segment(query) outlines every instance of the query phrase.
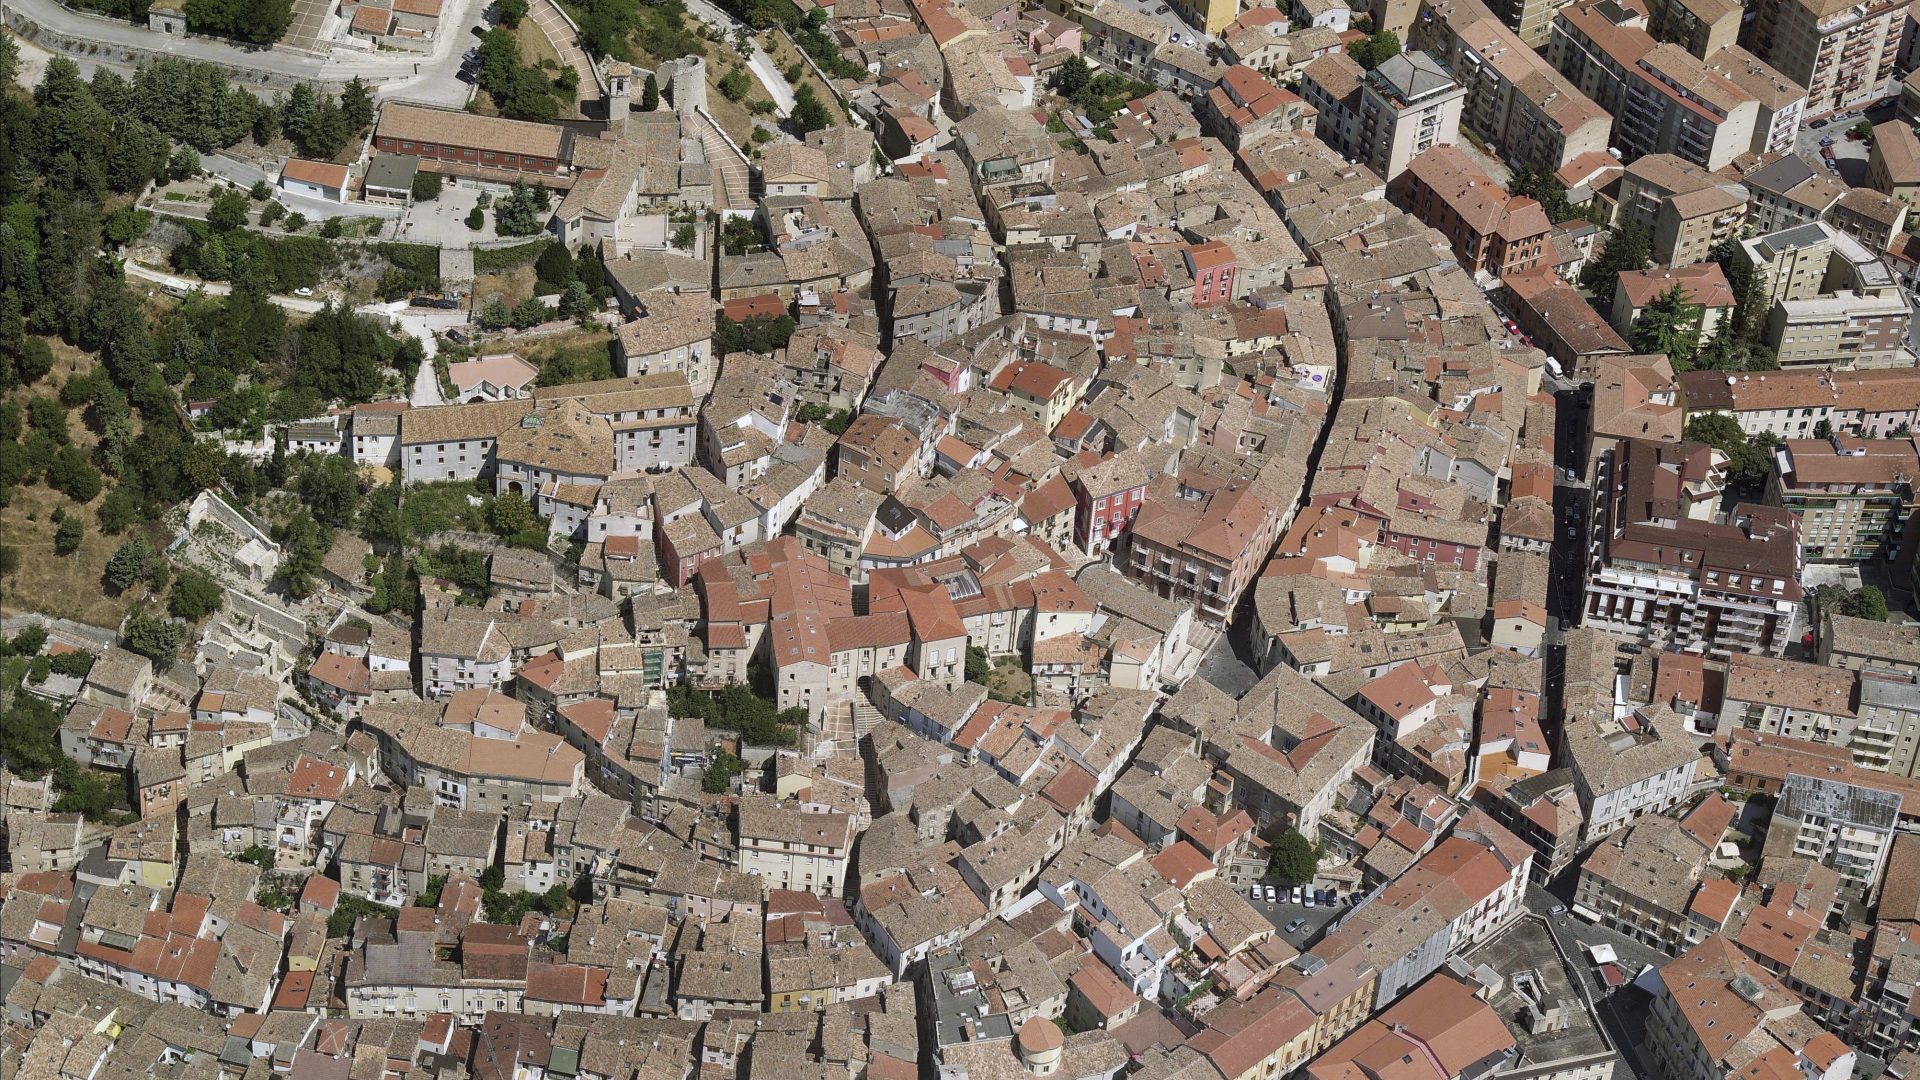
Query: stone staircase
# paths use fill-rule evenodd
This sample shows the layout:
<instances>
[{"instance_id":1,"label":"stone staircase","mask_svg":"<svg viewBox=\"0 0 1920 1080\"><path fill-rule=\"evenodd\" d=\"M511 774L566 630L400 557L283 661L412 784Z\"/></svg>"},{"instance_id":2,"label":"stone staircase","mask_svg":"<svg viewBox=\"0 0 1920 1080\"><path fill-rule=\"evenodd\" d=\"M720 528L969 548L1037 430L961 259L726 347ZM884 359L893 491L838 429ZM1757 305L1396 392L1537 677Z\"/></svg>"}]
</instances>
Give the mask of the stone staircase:
<instances>
[{"instance_id":1,"label":"stone staircase","mask_svg":"<svg viewBox=\"0 0 1920 1080\"><path fill-rule=\"evenodd\" d=\"M715 192L714 198L716 209L752 210L755 206L757 179L746 157L703 108L695 112L700 138L713 172Z\"/></svg>"}]
</instances>

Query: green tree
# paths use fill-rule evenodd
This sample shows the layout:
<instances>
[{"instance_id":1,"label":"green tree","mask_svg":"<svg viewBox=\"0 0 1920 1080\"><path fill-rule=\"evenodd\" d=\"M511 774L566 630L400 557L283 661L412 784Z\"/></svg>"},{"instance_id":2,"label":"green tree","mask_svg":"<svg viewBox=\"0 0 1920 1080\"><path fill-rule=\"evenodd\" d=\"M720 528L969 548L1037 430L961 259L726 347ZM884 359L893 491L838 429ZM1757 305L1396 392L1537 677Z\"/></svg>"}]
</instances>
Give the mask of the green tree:
<instances>
[{"instance_id":1,"label":"green tree","mask_svg":"<svg viewBox=\"0 0 1920 1080\"><path fill-rule=\"evenodd\" d=\"M1382 29L1365 38L1351 43L1348 47L1349 56L1365 70L1370 71L1402 51L1400 39L1395 31Z\"/></svg>"},{"instance_id":2,"label":"green tree","mask_svg":"<svg viewBox=\"0 0 1920 1080\"><path fill-rule=\"evenodd\" d=\"M539 528L540 522L528 500L516 493L509 492L496 497L490 506L488 515L491 528L496 535L508 537Z\"/></svg>"},{"instance_id":3,"label":"green tree","mask_svg":"<svg viewBox=\"0 0 1920 1080\"><path fill-rule=\"evenodd\" d=\"M992 667L989 655L983 647L970 645L966 650L964 679L970 683L985 684Z\"/></svg>"},{"instance_id":4,"label":"green tree","mask_svg":"<svg viewBox=\"0 0 1920 1080\"><path fill-rule=\"evenodd\" d=\"M494 330L506 328L512 321L512 313L503 296L495 295L488 300L478 315L479 324L485 329Z\"/></svg>"},{"instance_id":5,"label":"green tree","mask_svg":"<svg viewBox=\"0 0 1920 1080\"><path fill-rule=\"evenodd\" d=\"M594 299L592 294L582 282L576 280L568 284L559 302L559 313L566 318L581 320L588 318L594 310Z\"/></svg>"},{"instance_id":6,"label":"green tree","mask_svg":"<svg viewBox=\"0 0 1920 1080\"><path fill-rule=\"evenodd\" d=\"M130 615L125 625L128 648L157 662L165 663L175 659L185 638L181 625L161 616L142 605Z\"/></svg>"},{"instance_id":7,"label":"green tree","mask_svg":"<svg viewBox=\"0 0 1920 1080\"><path fill-rule=\"evenodd\" d=\"M751 254L765 249L764 237L751 217L741 216L728 216L723 223L721 233L721 246L725 254L732 256Z\"/></svg>"},{"instance_id":8,"label":"green tree","mask_svg":"<svg viewBox=\"0 0 1920 1080\"><path fill-rule=\"evenodd\" d=\"M85 532L83 523L78 515L67 515L60 523L56 530L54 542L54 550L57 555L69 555L78 549L83 541Z\"/></svg>"},{"instance_id":9,"label":"green tree","mask_svg":"<svg viewBox=\"0 0 1920 1080\"><path fill-rule=\"evenodd\" d=\"M182 570L174 582L168 597L168 610L172 615L195 622L217 610L222 606L224 591L211 576L196 568L190 567Z\"/></svg>"},{"instance_id":10,"label":"green tree","mask_svg":"<svg viewBox=\"0 0 1920 1080\"><path fill-rule=\"evenodd\" d=\"M1631 221L1623 221L1608 231L1602 253L1590 260L1582 270L1580 284L1591 291L1602 310L1610 308L1620 271L1637 271L1645 268L1650 262L1651 242L1644 228Z\"/></svg>"},{"instance_id":11,"label":"green tree","mask_svg":"<svg viewBox=\"0 0 1920 1080\"><path fill-rule=\"evenodd\" d=\"M741 758L725 750L715 748L712 759L702 773L702 789L704 793L717 795L726 793L730 790L732 779L744 771L745 763Z\"/></svg>"},{"instance_id":12,"label":"green tree","mask_svg":"<svg viewBox=\"0 0 1920 1080\"><path fill-rule=\"evenodd\" d=\"M655 75L650 72L643 81L641 109L648 112L657 110L660 103L660 94L659 85Z\"/></svg>"},{"instance_id":13,"label":"green tree","mask_svg":"<svg viewBox=\"0 0 1920 1080\"><path fill-rule=\"evenodd\" d=\"M150 575L152 566L158 558L158 554L144 538L136 538L121 545L110 558L105 570L105 578L116 590L123 591Z\"/></svg>"},{"instance_id":14,"label":"green tree","mask_svg":"<svg viewBox=\"0 0 1920 1080\"><path fill-rule=\"evenodd\" d=\"M1092 79L1092 69L1079 54L1073 54L1055 68L1050 78L1050 86L1060 96L1078 103L1079 97L1089 85Z\"/></svg>"},{"instance_id":15,"label":"green tree","mask_svg":"<svg viewBox=\"0 0 1920 1080\"><path fill-rule=\"evenodd\" d=\"M1316 874L1321 853L1317 847L1296 830L1290 829L1274 843L1269 864L1269 876L1290 883L1303 884L1311 882Z\"/></svg>"},{"instance_id":16,"label":"green tree","mask_svg":"<svg viewBox=\"0 0 1920 1080\"><path fill-rule=\"evenodd\" d=\"M243 193L230 189L222 192L214 201L208 213L207 222L216 232L225 233L239 228L247 223L250 208L248 199Z\"/></svg>"},{"instance_id":17,"label":"green tree","mask_svg":"<svg viewBox=\"0 0 1920 1080\"><path fill-rule=\"evenodd\" d=\"M1707 414L1694 417L1687 424L1684 435L1687 439L1707 444L1728 456L1728 482L1736 487L1753 488L1765 484L1770 468L1770 440L1760 436L1749 438L1733 418L1724 414Z\"/></svg>"},{"instance_id":18,"label":"green tree","mask_svg":"<svg viewBox=\"0 0 1920 1080\"><path fill-rule=\"evenodd\" d=\"M201 170L201 160L197 151L190 145L183 144L174 148L168 163L168 176L175 181L185 180L198 175Z\"/></svg>"},{"instance_id":19,"label":"green tree","mask_svg":"<svg viewBox=\"0 0 1920 1080\"><path fill-rule=\"evenodd\" d=\"M359 920L363 918L382 920L391 920L398 914L394 908L374 903L356 895L343 893L340 897L334 910L329 917L327 925L327 937L332 938L346 938L350 936Z\"/></svg>"},{"instance_id":20,"label":"green tree","mask_svg":"<svg viewBox=\"0 0 1920 1080\"><path fill-rule=\"evenodd\" d=\"M295 487L304 505L317 521L331 528L343 527L353 520L359 510L360 496L357 471L349 458L330 454L310 457L301 468L295 482Z\"/></svg>"},{"instance_id":21,"label":"green tree","mask_svg":"<svg viewBox=\"0 0 1920 1080\"><path fill-rule=\"evenodd\" d=\"M742 68L735 66L718 80L717 87L728 101L741 101L752 88L752 80Z\"/></svg>"},{"instance_id":22,"label":"green tree","mask_svg":"<svg viewBox=\"0 0 1920 1080\"><path fill-rule=\"evenodd\" d=\"M1885 622L1889 616L1889 608L1883 592L1876 586L1869 585L1852 590L1832 585L1821 585L1814 590L1814 604L1817 612L1838 614L1856 618Z\"/></svg>"},{"instance_id":23,"label":"green tree","mask_svg":"<svg viewBox=\"0 0 1920 1080\"><path fill-rule=\"evenodd\" d=\"M354 76L342 89L339 100L341 112L351 131L356 133L371 126L374 118L373 94L371 88L358 76Z\"/></svg>"},{"instance_id":24,"label":"green tree","mask_svg":"<svg viewBox=\"0 0 1920 1080\"><path fill-rule=\"evenodd\" d=\"M255 45L268 45L278 40L292 23L292 9L290 0L186 0L184 7L189 29L195 32L227 37Z\"/></svg>"},{"instance_id":25,"label":"green tree","mask_svg":"<svg viewBox=\"0 0 1920 1080\"><path fill-rule=\"evenodd\" d=\"M440 173L424 170L416 171L411 184L411 195L414 201L419 202L433 201L438 198L442 191L443 181Z\"/></svg>"},{"instance_id":26,"label":"green tree","mask_svg":"<svg viewBox=\"0 0 1920 1080\"><path fill-rule=\"evenodd\" d=\"M529 8L528 0L495 0L494 11L499 24L511 28L517 28L521 21L527 15Z\"/></svg>"},{"instance_id":27,"label":"green tree","mask_svg":"<svg viewBox=\"0 0 1920 1080\"><path fill-rule=\"evenodd\" d=\"M673 247L683 250L689 250L693 248L698 238L697 227L693 222L683 222L677 226L670 240Z\"/></svg>"},{"instance_id":28,"label":"green tree","mask_svg":"<svg viewBox=\"0 0 1920 1080\"><path fill-rule=\"evenodd\" d=\"M471 230L478 231L484 228L485 222L485 217L482 210L477 206L470 210L465 220L466 227Z\"/></svg>"},{"instance_id":29,"label":"green tree","mask_svg":"<svg viewBox=\"0 0 1920 1080\"><path fill-rule=\"evenodd\" d=\"M790 120L800 132L805 133L824 129L832 124L832 114L820 100L810 84L803 84L795 90L795 104L790 114Z\"/></svg>"},{"instance_id":30,"label":"green tree","mask_svg":"<svg viewBox=\"0 0 1920 1080\"><path fill-rule=\"evenodd\" d=\"M495 223L498 234L508 236L530 236L540 233L544 227L550 202L550 195L545 187L531 186L516 180L508 193L495 207Z\"/></svg>"},{"instance_id":31,"label":"green tree","mask_svg":"<svg viewBox=\"0 0 1920 1080\"><path fill-rule=\"evenodd\" d=\"M1676 370L1692 370L1695 353L1699 346L1699 337L1705 308L1700 305L1689 303L1684 286L1676 285L1649 302L1630 328L1628 340L1637 353L1664 354L1668 356Z\"/></svg>"},{"instance_id":32,"label":"green tree","mask_svg":"<svg viewBox=\"0 0 1920 1080\"><path fill-rule=\"evenodd\" d=\"M551 243L541 249L535 263L536 278L539 282L562 288L575 281L575 260L563 244Z\"/></svg>"}]
</instances>

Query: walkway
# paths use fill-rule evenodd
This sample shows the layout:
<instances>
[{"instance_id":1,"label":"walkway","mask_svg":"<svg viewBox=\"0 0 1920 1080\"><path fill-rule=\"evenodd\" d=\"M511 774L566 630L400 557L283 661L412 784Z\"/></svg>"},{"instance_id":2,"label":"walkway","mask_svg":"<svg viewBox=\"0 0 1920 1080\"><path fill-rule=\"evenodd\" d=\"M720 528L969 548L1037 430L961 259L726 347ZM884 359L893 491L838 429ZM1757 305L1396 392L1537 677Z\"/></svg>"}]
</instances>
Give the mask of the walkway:
<instances>
[{"instance_id":1,"label":"walkway","mask_svg":"<svg viewBox=\"0 0 1920 1080\"><path fill-rule=\"evenodd\" d=\"M777 106L781 116L790 115L796 101L793 89L768 53L755 41L752 46L747 66ZM720 30L729 37L729 49L737 30L751 30L706 0L686 0L687 9L703 22Z\"/></svg>"},{"instance_id":2,"label":"walkway","mask_svg":"<svg viewBox=\"0 0 1920 1080\"><path fill-rule=\"evenodd\" d=\"M712 119L703 112L698 114L700 137L713 173L715 190L714 205L720 209L750 209L754 207L750 166L733 144Z\"/></svg>"},{"instance_id":3,"label":"walkway","mask_svg":"<svg viewBox=\"0 0 1920 1080\"><path fill-rule=\"evenodd\" d=\"M530 0L529 15L557 52L562 62L574 68L579 77L576 97L579 102L596 101L603 95L598 73L581 43L578 29L553 0Z\"/></svg>"}]
</instances>

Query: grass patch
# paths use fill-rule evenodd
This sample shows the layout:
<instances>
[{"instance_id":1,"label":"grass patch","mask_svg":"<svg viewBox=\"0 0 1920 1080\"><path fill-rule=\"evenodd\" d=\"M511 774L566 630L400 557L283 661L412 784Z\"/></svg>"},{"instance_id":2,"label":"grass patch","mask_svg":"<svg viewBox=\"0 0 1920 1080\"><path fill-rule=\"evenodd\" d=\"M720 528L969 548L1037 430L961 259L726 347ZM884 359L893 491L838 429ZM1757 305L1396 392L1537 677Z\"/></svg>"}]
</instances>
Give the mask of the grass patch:
<instances>
[{"instance_id":1,"label":"grass patch","mask_svg":"<svg viewBox=\"0 0 1920 1080\"><path fill-rule=\"evenodd\" d=\"M796 62L800 63L803 75L800 80L793 84L796 91L803 84L812 87L818 99L832 117L835 124L847 123L845 115L839 106L838 100L826 84L821 81L810 65L805 62L782 34L770 31L766 36L765 47L780 71L784 73Z\"/></svg>"},{"instance_id":2,"label":"grass patch","mask_svg":"<svg viewBox=\"0 0 1920 1080\"><path fill-rule=\"evenodd\" d=\"M527 242L507 247L491 248L476 248L473 253L475 274L500 272L532 264L547 245L552 242L550 237L540 237Z\"/></svg>"},{"instance_id":3,"label":"grass patch","mask_svg":"<svg viewBox=\"0 0 1920 1080\"><path fill-rule=\"evenodd\" d=\"M21 554L19 569L8 578L4 596L0 596L0 614L34 612L102 627L117 628L132 604L145 593L141 586L120 595L109 595L101 580L106 564L122 543L143 531L159 548L168 541L164 530L150 523L144 530L138 526L119 536L107 536L100 531L92 507L79 507L62 494L42 485L14 489L9 506L0 511L0 535ZM51 519L54 507L63 507L68 515L81 514L87 527L79 549L66 557L53 554L54 534L58 524Z\"/></svg>"},{"instance_id":4,"label":"grass patch","mask_svg":"<svg viewBox=\"0 0 1920 1080\"><path fill-rule=\"evenodd\" d=\"M538 386L553 386L613 377L611 349L612 335L596 328L581 328L548 338L543 338L538 346L527 351L524 355L539 371Z\"/></svg>"},{"instance_id":5,"label":"grass patch","mask_svg":"<svg viewBox=\"0 0 1920 1080\"><path fill-rule=\"evenodd\" d=\"M989 697L993 700L1017 704L1027 704L1031 699L1033 687L1031 676L1023 670L1017 657L1001 657L988 674L986 684L989 690Z\"/></svg>"},{"instance_id":6,"label":"grass patch","mask_svg":"<svg viewBox=\"0 0 1920 1080\"><path fill-rule=\"evenodd\" d=\"M473 308L477 312L494 296L500 296L510 307L527 297L535 295L537 286L536 274L532 265L524 265L502 272L476 274L473 290Z\"/></svg>"},{"instance_id":7,"label":"grass patch","mask_svg":"<svg viewBox=\"0 0 1920 1080\"><path fill-rule=\"evenodd\" d=\"M432 483L411 484L406 487L401 504L402 519L409 535L417 540L445 530L489 531L483 506L470 504L469 499L480 496L472 481L444 481Z\"/></svg>"}]
</instances>

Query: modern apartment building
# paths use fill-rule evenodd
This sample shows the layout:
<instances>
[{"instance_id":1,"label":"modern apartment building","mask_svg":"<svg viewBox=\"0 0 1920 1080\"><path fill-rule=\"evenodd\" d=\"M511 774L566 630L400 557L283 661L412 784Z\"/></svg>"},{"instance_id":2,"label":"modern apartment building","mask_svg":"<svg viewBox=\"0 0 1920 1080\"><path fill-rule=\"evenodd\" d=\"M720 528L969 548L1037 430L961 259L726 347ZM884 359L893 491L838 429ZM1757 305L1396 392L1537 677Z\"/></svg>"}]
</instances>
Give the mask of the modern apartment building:
<instances>
[{"instance_id":1,"label":"modern apartment building","mask_svg":"<svg viewBox=\"0 0 1920 1080\"><path fill-rule=\"evenodd\" d=\"M1659 43L1648 33L1644 14L1611 0L1582 0L1563 9L1554 17L1548 55L1555 68L1614 117L1612 145L1628 160L1654 153L1670 153L1709 170L1718 170L1752 149L1760 103L1750 94L1678 45Z\"/></svg>"},{"instance_id":2,"label":"modern apartment building","mask_svg":"<svg viewBox=\"0 0 1920 1080\"><path fill-rule=\"evenodd\" d=\"M1612 118L1564 78L1478 0L1424 0L1410 31L1409 48L1432 52L1468 92L1461 124L1487 143L1489 149L1510 164L1530 164L1546 172L1556 172L1583 154L1606 152Z\"/></svg>"},{"instance_id":3,"label":"modern apartment building","mask_svg":"<svg viewBox=\"0 0 1920 1080\"><path fill-rule=\"evenodd\" d=\"M1897 791L1866 787L1824 777L1789 773L1773 812L1771 832L1782 834L1777 838L1771 834L1767 845L1770 856L1776 847L1786 848L1791 857L1812 859L1837 871L1847 884L1864 896L1875 891L1898 824L1902 795Z\"/></svg>"},{"instance_id":4,"label":"modern apartment building","mask_svg":"<svg viewBox=\"0 0 1920 1080\"><path fill-rule=\"evenodd\" d=\"M1497 278L1534 269L1550 252L1547 238L1553 227L1544 210L1535 199L1510 194L1459 148L1438 145L1414 158L1404 173L1388 187L1390 198L1422 221L1446 235L1466 272Z\"/></svg>"},{"instance_id":5,"label":"modern apartment building","mask_svg":"<svg viewBox=\"0 0 1920 1080\"><path fill-rule=\"evenodd\" d=\"M1907 4L1892 0L1762 0L1748 29L1746 45L1784 75L1807 88L1807 116L1815 118L1885 95L1896 73L1907 19Z\"/></svg>"},{"instance_id":6,"label":"modern apartment building","mask_svg":"<svg viewBox=\"0 0 1920 1080\"><path fill-rule=\"evenodd\" d=\"M1301 94L1319 112L1317 134L1349 159L1363 162L1389 183L1403 173L1412 159L1436 146L1456 145L1467 94L1441 62L1424 51L1397 54L1368 73L1343 53L1331 53L1310 63L1302 75Z\"/></svg>"},{"instance_id":7,"label":"modern apartment building","mask_svg":"<svg viewBox=\"0 0 1920 1080\"><path fill-rule=\"evenodd\" d=\"M1620 180L1618 218L1638 223L1652 238L1652 257L1658 265L1679 266L1707 260L1715 243L1739 233L1747 209L1748 193L1743 186L1672 154L1650 154L1628 164Z\"/></svg>"},{"instance_id":8,"label":"modern apartment building","mask_svg":"<svg viewBox=\"0 0 1920 1080\"><path fill-rule=\"evenodd\" d=\"M1823 222L1815 222L1741 241L1742 256L1761 276L1770 303L1767 344L1775 350L1780 366L1889 367L1905 363L1911 356L1904 345L1912 315L1888 267L1857 241Z\"/></svg>"},{"instance_id":9,"label":"modern apartment building","mask_svg":"<svg viewBox=\"0 0 1920 1080\"><path fill-rule=\"evenodd\" d=\"M1716 513L1723 484L1724 458L1700 443L1657 443L1627 438L1603 450L1595 467L1596 518L1593 528L1583 625L1600 628L1625 641L1722 657L1736 650L1780 656L1796 633L1803 591L1799 578L1803 566L1798 519L1780 508L1740 503L1728 515Z\"/></svg>"},{"instance_id":10,"label":"modern apartment building","mask_svg":"<svg viewBox=\"0 0 1920 1080\"><path fill-rule=\"evenodd\" d=\"M1805 556L1808 562L1856 563L1875 558L1894 562L1905 552L1905 527L1914 505L1914 486L1920 478L1920 452L1913 439L1862 439L1838 434L1825 438L1787 440L1773 449L1766 500L1800 517Z\"/></svg>"}]
</instances>

